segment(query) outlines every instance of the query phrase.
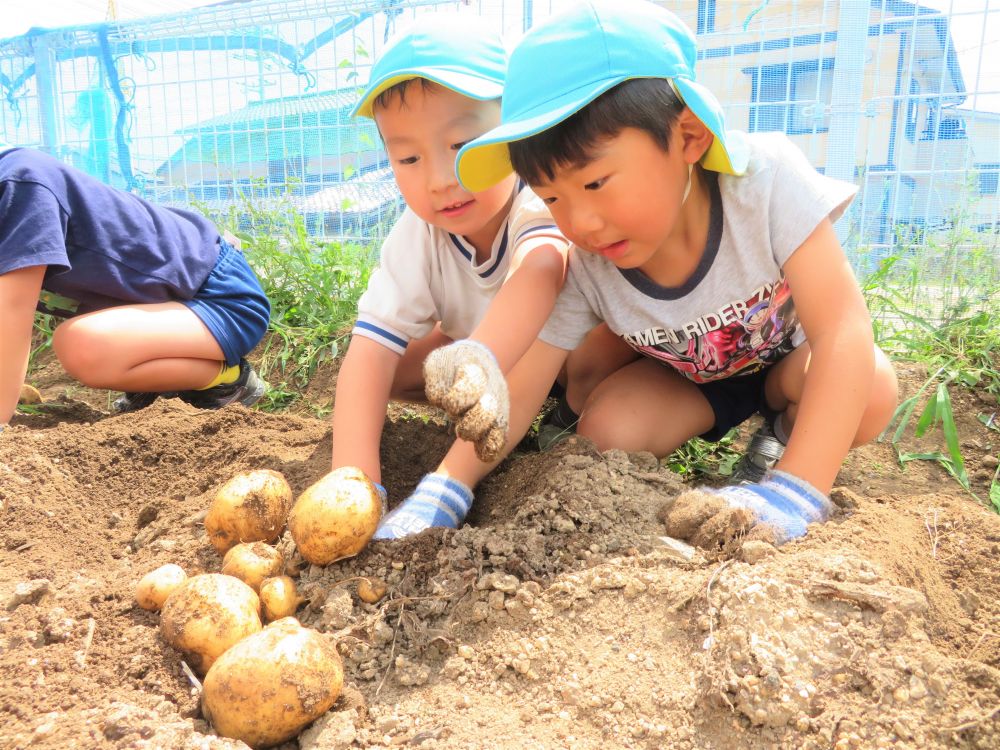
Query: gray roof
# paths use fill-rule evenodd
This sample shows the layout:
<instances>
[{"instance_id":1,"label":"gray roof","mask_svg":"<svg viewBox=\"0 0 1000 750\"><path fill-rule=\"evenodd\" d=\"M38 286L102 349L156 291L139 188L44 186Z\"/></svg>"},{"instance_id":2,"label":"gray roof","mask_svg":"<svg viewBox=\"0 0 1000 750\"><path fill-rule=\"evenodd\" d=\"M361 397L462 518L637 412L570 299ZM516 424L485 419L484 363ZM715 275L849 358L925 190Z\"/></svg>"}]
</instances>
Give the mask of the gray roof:
<instances>
[{"instance_id":1,"label":"gray roof","mask_svg":"<svg viewBox=\"0 0 1000 750\"><path fill-rule=\"evenodd\" d=\"M352 109L359 99L358 89L353 89L337 90L305 95L298 95L249 103L243 108L200 122L195 125L176 131L180 133L196 133L239 125L244 126L248 123L270 121L281 121L289 117Z\"/></svg>"}]
</instances>

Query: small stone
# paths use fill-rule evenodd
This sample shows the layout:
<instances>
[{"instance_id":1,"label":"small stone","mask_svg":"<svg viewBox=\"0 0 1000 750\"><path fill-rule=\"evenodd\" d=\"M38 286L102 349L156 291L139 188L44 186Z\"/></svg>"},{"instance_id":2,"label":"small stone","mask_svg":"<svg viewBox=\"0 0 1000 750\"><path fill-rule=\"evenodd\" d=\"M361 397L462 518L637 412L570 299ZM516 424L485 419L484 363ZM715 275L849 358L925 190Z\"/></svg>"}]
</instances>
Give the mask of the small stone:
<instances>
[{"instance_id":1,"label":"small stone","mask_svg":"<svg viewBox=\"0 0 1000 750\"><path fill-rule=\"evenodd\" d=\"M777 553L777 549L772 545L764 541L750 540L743 543L741 549L742 559L749 564L754 564Z\"/></svg>"}]
</instances>

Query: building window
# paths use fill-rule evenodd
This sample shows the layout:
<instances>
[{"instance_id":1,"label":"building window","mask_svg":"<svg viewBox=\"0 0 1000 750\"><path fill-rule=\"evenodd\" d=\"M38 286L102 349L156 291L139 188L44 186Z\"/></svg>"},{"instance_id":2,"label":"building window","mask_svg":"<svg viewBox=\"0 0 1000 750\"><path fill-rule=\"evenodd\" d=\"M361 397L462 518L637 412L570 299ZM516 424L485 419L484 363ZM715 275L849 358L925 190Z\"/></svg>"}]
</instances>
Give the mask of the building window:
<instances>
[{"instance_id":1,"label":"building window","mask_svg":"<svg viewBox=\"0 0 1000 750\"><path fill-rule=\"evenodd\" d=\"M975 166L978 173L979 183L979 191L981 195L998 195L998 183L1000 183L1000 163L982 163Z\"/></svg>"},{"instance_id":2,"label":"building window","mask_svg":"<svg viewBox=\"0 0 1000 750\"><path fill-rule=\"evenodd\" d=\"M711 33L715 31L716 0L698 0L697 19L697 34Z\"/></svg>"},{"instance_id":3,"label":"building window","mask_svg":"<svg viewBox=\"0 0 1000 750\"><path fill-rule=\"evenodd\" d=\"M745 68L744 72L752 77L752 100L749 115L749 132L781 131L791 134L818 133L827 131L829 127L829 117L826 111L832 96L833 58L821 60L812 60L764 66L757 68Z\"/></svg>"},{"instance_id":4,"label":"building window","mask_svg":"<svg viewBox=\"0 0 1000 750\"><path fill-rule=\"evenodd\" d=\"M924 141L947 140L963 140L967 138L965 120L952 109L948 108L942 108L936 103L929 107L924 129L920 135L920 140Z\"/></svg>"},{"instance_id":5,"label":"building window","mask_svg":"<svg viewBox=\"0 0 1000 750\"><path fill-rule=\"evenodd\" d=\"M917 98L920 92L920 84L912 78L909 85L909 91L910 97L907 101L907 108L904 132L905 136L911 143L915 141L918 123L920 107L920 100Z\"/></svg>"}]
</instances>

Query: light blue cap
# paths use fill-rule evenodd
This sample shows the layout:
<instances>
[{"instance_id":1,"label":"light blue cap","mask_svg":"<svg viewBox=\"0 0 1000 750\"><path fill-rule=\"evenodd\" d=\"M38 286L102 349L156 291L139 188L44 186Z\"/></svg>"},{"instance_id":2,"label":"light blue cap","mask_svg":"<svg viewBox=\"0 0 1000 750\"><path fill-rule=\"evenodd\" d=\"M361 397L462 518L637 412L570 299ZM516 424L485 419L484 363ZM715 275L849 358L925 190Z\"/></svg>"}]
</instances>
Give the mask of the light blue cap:
<instances>
[{"instance_id":1,"label":"light blue cap","mask_svg":"<svg viewBox=\"0 0 1000 750\"><path fill-rule=\"evenodd\" d=\"M508 54L499 32L478 17L464 14L426 14L398 33L390 42L372 68L368 86L351 115L373 117L372 105L379 94L401 82L416 78L424 78L476 100L493 100L501 97L507 64Z\"/></svg>"},{"instance_id":2,"label":"light blue cap","mask_svg":"<svg viewBox=\"0 0 1000 750\"><path fill-rule=\"evenodd\" d=\"M645 0L616 0L612 2L582 2L531 29L511 53L502 103L501 125L463 147L457 158L457 175L465 188L477 193L502 180L512 171L507 144L540 133L570 117L605 92L626 80L642 78L668 78L675 92L714 135L714 140L700 162L705 169L740 175L746 170L748 150L744 132L725 130L721 105L710 91L695 81L696 41L690 29L676 15Z\"/></svg>"}]
</instances>

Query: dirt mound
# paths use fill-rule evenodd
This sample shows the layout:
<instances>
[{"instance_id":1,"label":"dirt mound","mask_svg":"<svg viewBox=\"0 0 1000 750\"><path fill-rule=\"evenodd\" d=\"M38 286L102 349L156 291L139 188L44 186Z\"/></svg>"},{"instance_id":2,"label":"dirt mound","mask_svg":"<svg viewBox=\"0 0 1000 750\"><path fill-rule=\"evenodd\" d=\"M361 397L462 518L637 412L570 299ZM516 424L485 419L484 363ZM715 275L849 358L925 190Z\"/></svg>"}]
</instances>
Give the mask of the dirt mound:
<instances>
[{"instance_id":1,"label":"dirt mound","mask_svg":"<svg viewBox=\"0 0 1000 750\"><path fill-rule=\"evenodd\" d=\"M876 446L853 453L835 497L841 509L833 520L781 549L746 539L723 558L667 539L658 512L685 487L648 454L597 453L587 441L571 440L546 453L523 453L507 461L481 486L469 525L457 531L435 530L400 542L376 542L356 558L322 568L303 563L286 534L281 543L306 602L297 615L304 624L337 635L349 686L337 707L284 749L317 750L354 747L526 748L1000 747L1000 519L959 492L932 466L900 474L887 447ZM137 414L54 423L23 418L0 438L0 748L238 748L241 744L215 737L198 712L197 693L175 653L158 636L158 616L135 606L131 589L142 574L169 561L190 573L220 570L221 560L205 539L202 520L215 488L239 470L268 467L282 472L297 493L329 470L329 423L306 417L264 414L239 407L204 413L170 399ZM448 447L446 429L420 419L387 421L383 457L391 505L401 500ZM383 580L388 594L371 605L356 596L360 578Z\"/></svg>"}]
</instances>

